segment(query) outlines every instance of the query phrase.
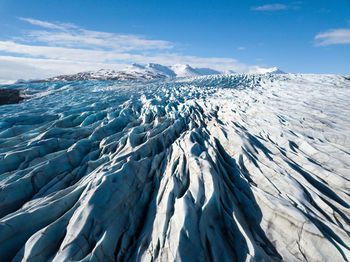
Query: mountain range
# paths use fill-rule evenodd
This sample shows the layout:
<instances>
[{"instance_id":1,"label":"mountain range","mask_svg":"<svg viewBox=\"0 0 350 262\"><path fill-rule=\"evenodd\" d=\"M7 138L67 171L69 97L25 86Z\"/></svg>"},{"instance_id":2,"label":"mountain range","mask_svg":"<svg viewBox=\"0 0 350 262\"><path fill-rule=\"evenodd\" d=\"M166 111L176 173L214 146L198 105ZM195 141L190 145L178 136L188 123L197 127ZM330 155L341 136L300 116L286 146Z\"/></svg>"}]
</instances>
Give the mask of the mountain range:
<instances>
[{"instance_id":1,"label":"mountain range","mask_svg":"<svg viewBox=\"0 0 350 262\"><path fill-rule=\"evenodd\" d=\"M43 82L89 80L130 80L153 79L165 78L186 77L194 77L206 75L231 74L237 73L231 70L225 71L220 71L209 68L194 68L187 64L177 64L170 66L160 65L162 64L151 63L144 65L134 63L124 69L118 71L109 69L101 69L97 71L89 71L66 75L61 75L45 79L25 81L20 79L16 82ZM276 67L268 68L262 68L258 67L248 72L255 74L282 74L286 73Z\"/></svg>"}]
</instances>

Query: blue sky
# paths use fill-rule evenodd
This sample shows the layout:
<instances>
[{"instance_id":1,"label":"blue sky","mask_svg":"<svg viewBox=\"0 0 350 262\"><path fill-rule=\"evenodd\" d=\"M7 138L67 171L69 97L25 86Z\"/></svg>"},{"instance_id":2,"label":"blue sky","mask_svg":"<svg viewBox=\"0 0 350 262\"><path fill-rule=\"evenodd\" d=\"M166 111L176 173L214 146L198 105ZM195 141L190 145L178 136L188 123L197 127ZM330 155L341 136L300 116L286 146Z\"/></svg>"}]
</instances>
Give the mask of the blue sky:
<instances>
[{"instance_id":1,"label":"blue sky","mask_svg":"<svg viewBox=\"0 0 350 262\"><path fill-rule=\"evenodd\" d=\"M56 0L44 1L40 0L0 0L0 79L27 78L96 69L103 67L120 68L132 62L140 63L157 62L163 64L188 63L194 66L205 66L221 70L231 69L240 72L253 72L256 68L276 66L287 72L299 73L327 73L350 74L350 0L316 1L264 1L260 0L240 1L207 0L195 1L140 1L130 0L126 1Z\"/></svg>"}]
</instances>

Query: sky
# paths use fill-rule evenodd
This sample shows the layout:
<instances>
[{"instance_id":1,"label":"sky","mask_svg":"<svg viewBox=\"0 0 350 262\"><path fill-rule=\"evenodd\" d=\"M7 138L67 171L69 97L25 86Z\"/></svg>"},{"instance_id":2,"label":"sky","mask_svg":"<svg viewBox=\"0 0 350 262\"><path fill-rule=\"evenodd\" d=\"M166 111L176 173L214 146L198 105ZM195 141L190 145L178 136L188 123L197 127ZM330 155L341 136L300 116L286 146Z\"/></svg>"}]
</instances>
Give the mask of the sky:
<instances>
[{"instance_id":1,"label":"sky","mask_svg":"<svg viewBox=\"0 0 350 262\"><path fill-rule=\"evenodd\" d=\"M151 62L165 65L178 64L189 64L194 67L208 67L219 70L232 70L238 72L252 72L258 68L277 67L286 72L295 73L325 73L350 74L350 0L287 1L243 0L160 1L154 0L101 0L97 1L87 0L0 0L0 81L36 78L103 68L120 69L132 63L146 64Z\"/></svg>"}]
</instances>

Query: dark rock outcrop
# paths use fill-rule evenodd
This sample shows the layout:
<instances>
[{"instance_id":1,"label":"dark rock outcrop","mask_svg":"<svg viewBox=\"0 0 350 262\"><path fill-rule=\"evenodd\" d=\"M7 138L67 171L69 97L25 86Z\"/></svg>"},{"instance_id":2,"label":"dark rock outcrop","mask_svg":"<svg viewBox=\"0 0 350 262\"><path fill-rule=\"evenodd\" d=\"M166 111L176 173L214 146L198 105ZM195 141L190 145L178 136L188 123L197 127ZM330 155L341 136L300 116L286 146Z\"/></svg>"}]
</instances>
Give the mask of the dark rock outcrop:
<instances>
[{"instance_id":1,"label":"dark rock outcrop","mask_svg":"<svg viewBox=\"0 0 350 262\"><path fill-rule=\"evenodd\" d=\"M11 104L16 104L20 102L24 99L20 94L20 90L14 89L0 89L0 105Z\"/></svg>"}]
</instances>

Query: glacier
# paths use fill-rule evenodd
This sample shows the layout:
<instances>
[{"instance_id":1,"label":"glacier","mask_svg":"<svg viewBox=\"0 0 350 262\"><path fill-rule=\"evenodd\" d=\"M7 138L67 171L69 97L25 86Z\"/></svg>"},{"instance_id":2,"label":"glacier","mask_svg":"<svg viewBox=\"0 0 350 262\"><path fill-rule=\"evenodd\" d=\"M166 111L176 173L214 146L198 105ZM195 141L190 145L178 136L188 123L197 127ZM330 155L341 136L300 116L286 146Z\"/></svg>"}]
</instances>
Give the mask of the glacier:
<instances>
[{"instance_id":1,"label":"glacier","mask_svg":"<svg viewBox=\"0 0 350 262\"><path fill-rule=\"evenodd\" d=\"M339 75L268 74L262 75L235 74L141 81L85 81L28 83L5 86L10 89L23 90L27 99L18 104L0 106L0 261L292 261L350 261L350 81Z\"/></svg>"}]
</instances>

